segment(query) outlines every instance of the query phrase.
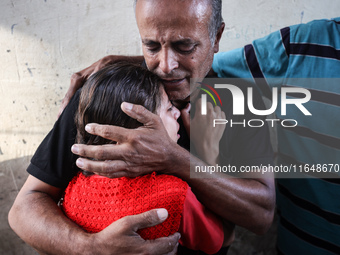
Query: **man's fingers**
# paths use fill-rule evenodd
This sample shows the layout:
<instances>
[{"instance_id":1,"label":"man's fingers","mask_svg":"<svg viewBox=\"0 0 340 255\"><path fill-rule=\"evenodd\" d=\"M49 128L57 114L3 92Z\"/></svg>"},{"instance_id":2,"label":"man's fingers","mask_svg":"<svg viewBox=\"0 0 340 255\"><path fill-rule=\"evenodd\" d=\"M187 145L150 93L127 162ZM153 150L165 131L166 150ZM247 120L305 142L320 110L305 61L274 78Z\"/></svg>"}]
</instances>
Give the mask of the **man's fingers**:
<instances>
[{"instance_id":1,"label":"man's fingers","mask_svg":"<svg viewBox=\"0 0 340 255\"><path fill-rule=\"evenodd\" d=\"M79 88L81 88L85 82L88 76L87 71L88 68L76 73L74 73L71 75L71 79L70 86L63 100L62 101L61 106L60 106L57 118L59 118L63 111L66 107L70 101L70 100Z\"/></svg>"},{"instance_id":2,"label":"man's fingers","mask_svg":"<svg viewBox=\"0 0 340 255\"><path fill-rule=\"evenodd\" d=\"M106 139L120 143L120 142L125 141L129 133L129 130L125 128L117 126L107 125L102 125L94 123L90 123L85 126L85 130L89 133L91 134L100 136Z\"/></svg>"},{"instance_id":3,"label":"man's fingers","mask_svg":"<svg viewBox=\"0 0 340 255\"><path fill-rule=\"evenodd\" d=\"M136 177L141 175L140 168L133 167L129 167L125 161L119 160L110 160L102 161L92 160L84 158L78 158L76 162L76 164L80 169L110 178L131 177Z\"/></svg>"},{"instance_id":4,"label":"man's fingers","mask_svg":"<svg viewBox=\"0 0 340 255\"><path fill-rule=\"evenodd\" d=\"M86 73L83 74L82 72L87 70L85 68L84 70L77 73L73 73L71 76L71 80L70 87L71 88L75 91L80 88L82 87L86 80L88 76L88 74Z\"/></svg>"},{"instance_id":5,"label":"man's fingers","mask_svg":"<svg viewBox=\"0 0 340 255\"><path fill-rule=\"evenodd\" d=\"M139 214L125 217L125 225L128 226L132 227L134 231L138 231L139 229L143 229L145 228L154 226L159 224L166 220L168 216L168 213L166 209L160 208L162 209L155 209Z\"/></svg>"},{"instance_id":6,"label":"man's fingers","mask_svg":"<svg viewBox=\"0 0 340 255\"><path fill-rule=\"evenodd\" d=\"M170 252L165 255L176 255L178 250L179 243L178 242L175 246L175 249L174 247L173 251Z\"/></svg>"},{"instance_id":7,"label":"man's fingers","mask_svg":"<svg viewBox=\"0 0 340 255\"><path fill-rule=\"evenodd\" d=\"M173 255L177 254L178 245L178 241L180 238L180 233L176 233L168 237L164 237L153 240L148 240L146 241L146 245L150 245L149 252L151 254L157 254L162 255L164 254L169 255Z\"/></svg>"},{"instance_id":8,"label":"man's fingers","mask_svg":"<svg viewBox=\"0 0 340 255\"><path fill-rule=\"evenodd\" d=\"M125 171L120 171L119 172L109 173L95 172L93 173L99 175L109 178L113 178L111 179L115 178L128 177L137 177L138 175L133 176L132 174L131 176L131 172Z\"/></svg>"},{"instance_id":9,"label":"man's fingers","mask_svg":"<svg viewBox=\"0 0 340 255\"><path fill-rule=\"evenodd\" d=\"M155 226L161 223L167 219L168 217L168 212L166 209L162 208L160 209L156 209L145 212L140 214L134 215L134 217L135 218L131 219L134 223L136 230L146 228Z\"/></svg>"},{"instance_id":10,"label":"man's fingers","mask_svg":"<svg viewBox=\"0 0 340 255\"><path fill-rule=\"evenodd\" d=\"M76 165L81 169L86 171L95 172L101 175L103 175L107 176L111 174L113 174L120 171L125 171L127 167L126 163L124 161L120 160L106 160L100 161L96 160L92 160L84 158L78 158L76 162ZM117 177L119 176L115 175L111 175L112 177L110 178ZM133 173L129 173L130 176Z\"/></svg>"},{"instance_id":11,"label":"man's fingers","mask_svg":"<svg viewBox=\"0 0 340 255\"><path fill-rule=\"evenodd\" d=\"M226 119L226 115L224 111L221 111L221 115L222 117L220 118L225 119Z\"/></svg>"},{"instance_id":12,"label":"man's fingers","mask_svg":"<svg viewBox=\"0 0 340 255\"><path fill-rule=\"evenodd\" d=\"M124 112L131 117L135 119L146 126L148 126L154 123L156 120L155 116L158 116L149 111L144 107L140 105L130 104L132 103L123 102L121 106L122 111Z\"/></svg>"},{"instance_id":13,"label":"man's fingers","mask_svg":"<svg viewBox=\"0 0 340 255\"><path fill-rule=\"evenodd\" d=\"M120 219L112 224L116 226L118 222L121 229L123 233L129 233L129 235L135 235L138 230L141 229L154 226L159 224L166 220L168 216L168 213L166 209L160 208L162 209L154 209L140 214L128 216ZM178 232L168 237L164 237L153 240L145 240L141 245L141 250L150 254L160 255L167 254L176 254L179 240L181 236Z\"/></svg>"},{"instance_id":14,"label":"man's fingers","mask_svg":"<svg viewBox=\"0 0 340 255\"><path fill-rule=\"evenodd\" d=\"M123 159L124 152L125 146L124 144L118 145L114 144L96 145L92 145L76 144L71 147L71 151L75 154L82 157L88 158L92 158L98 160L110 160Z\"/></svg>"}]
</instances>

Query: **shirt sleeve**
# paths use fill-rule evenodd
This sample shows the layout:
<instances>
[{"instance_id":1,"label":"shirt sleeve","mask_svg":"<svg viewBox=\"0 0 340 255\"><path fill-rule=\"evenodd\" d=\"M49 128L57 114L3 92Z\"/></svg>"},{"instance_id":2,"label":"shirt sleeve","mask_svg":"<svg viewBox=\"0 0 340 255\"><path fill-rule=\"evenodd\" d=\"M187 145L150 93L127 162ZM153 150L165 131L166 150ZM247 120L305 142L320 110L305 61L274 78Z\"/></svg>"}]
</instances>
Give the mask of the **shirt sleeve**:
<instances>
[{"instance_id":1,"label":"shirt sleeve","mask_svg":"<svg viewBox=\"0 0 340 255\"><path fill-rule=\"evenodd\" d=\"M44 139L33 156L27 170L29 174L50 185L60 188L65 188L79 169L76 167L75 162L76 156L71 153L71 146L75 143L76 131L74 120L74 115L77 110L79 101L79 92L78 90L55 124L53 128Z\"/></svg>"},{"instance_id":2,"label":"shirt sleeve","mask_svg":"<svg viewBox=\"0 0 340 255\"><path fill-rule=\"evenodd\" d=\"M213 254L218 252L222 247L224 239L223 225L221 220L214 214L203 206L197 199L189 187L187 191L186 198L184 202L183 213L182 217L179 231L182 236L180 240L180 244L190 249L195 250L199 250L204 252L208 254Z\"/></svg>"},{"instance_id":3,"label":"shirt sleeve","mask_svg":"<svg viewBox=\"0 0 340 255\"><path fill-rule=\"evenodd\" d=\"M274 86L276 87L282 83L288 68L289 60L290 34L290 28L288 27L272 33L265 37L253 41L253 43L241 48L230 51L215 54L212 67L219 77L228 78L238 78L269 79L276 78L272 81L267 81L265 85L261 84L262 85L257 84L261 91L264 96L270 96L270 89ZM256 80L253 81L257 83Z\"/></svg>"}]
</instances>

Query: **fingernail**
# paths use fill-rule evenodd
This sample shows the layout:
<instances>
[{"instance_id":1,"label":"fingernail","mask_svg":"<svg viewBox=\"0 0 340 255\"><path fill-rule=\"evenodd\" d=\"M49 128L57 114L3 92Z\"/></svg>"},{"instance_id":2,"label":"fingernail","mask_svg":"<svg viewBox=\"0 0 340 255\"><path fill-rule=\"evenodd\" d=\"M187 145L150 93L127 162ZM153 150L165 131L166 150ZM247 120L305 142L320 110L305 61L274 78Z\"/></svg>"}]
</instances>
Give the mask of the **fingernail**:
<instances>
[{"instance_id":1,"label":"fingernail","mask_svg":"<svg viewBox=\"0 0 340 255\"><path fill-rule=\"evenodd\" d=\"M79 149L77 145L73 145L71 148L71 150L74 154L78 154L79 153Z\"/></svg>"},{"instance_id":2,"label":"fingernail","mask_svg":"<svg viewBox=\"0 0 340 255\"><path fill-rule=\"evenodd\" d=\"M85 127L85 130L88 132L92 132L92 125L91 124L87 124Z\"/></svg>"},{"instance_id":3,"label":"fingernail","mask_svg":"<svg viewBox=\"0 0 340 255\"><path fill-rule=\"evenodd\" d=\"M157 212L159 219L163 221L164 220L168 217L168 213L166 209L158 209Z\"/></svg>"},{"instance_id":4,"label":"fingernail","mask_svg":"<svg viewBox=\"0 0 340 255\"><path fill-rule=\"evenodd\" d=\"M131 110L133 106L131 103L123 102L122 104L123 108L125 108L127 110Z\"/></svg>"},{"instance_id":5,"label":"fingernail","mask_svg":"<svg viewBox=\"0 0 340 255\"><path fill-rule=\"evenodd\" d=\"M77 158L76 164L79 168L83 168L84 164L83 160L80 158L78 160Z\"/></svg>"}]
</instances>

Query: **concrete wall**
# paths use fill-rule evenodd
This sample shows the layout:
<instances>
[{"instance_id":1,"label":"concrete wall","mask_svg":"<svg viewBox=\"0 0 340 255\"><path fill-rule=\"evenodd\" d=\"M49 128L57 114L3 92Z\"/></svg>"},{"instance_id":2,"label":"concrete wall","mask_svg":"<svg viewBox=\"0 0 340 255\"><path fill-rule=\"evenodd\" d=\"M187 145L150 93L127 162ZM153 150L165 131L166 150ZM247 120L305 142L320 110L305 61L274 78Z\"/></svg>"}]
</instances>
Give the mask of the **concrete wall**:
<instances>
[{"instance_id":1,"label":"concrete wall","mask_svg":"<svg viewBox=\"0 0 340 255\"><path fill-rule=\"evenodd\" d=\"M6 218L8 210L27 175L25 171L30 157L52 126L56 119L60 103L68 87L71 74L88 66L103 56L110 54L141 55L141 45L135 21L132 0L99 0L95 1L85 0L1 0L0 7L0 185L0 206L2 210L0 216L0 254L35 254L30 248L22 244L9 229ZM339 16L340 1L336 0L237 0L223 0L223 14L226 25L226 29L222 39L221 50L225 51L239 47L282 27L312 20ZM266 237L260 239L242 229L238 229L238 236L230 254L273 254L275 240L275 225Z\"/></svg>"},{"instance_id":2,"label":"concrete wall","mask_svg":"<svg viewBox=\"0 0 340 255\"><path fill-rule=\"evenodd\" d=\"M71 74L86 67L100 58L109 54L141 54L133 10L131 1L78 1L18 0L14 1L2 0L0 11L0 107L0 161L33 154L36 148L52 126L57 117L58 107L68 87Z\"/></svg>"},{"instance_id":3,"label":"concrete wall","mask_svg":"<svg viewBox=\"0 0 340 255\"><path fill-rule=\"evenodd\" d=\"M43 0L2 0L0 6L0 110L0 161L6 160L33 154L36 148L52 126L56 118L59 105L68 87L71 74L86 67L100 58L109 54L124 54L128 55L141 54L141 48L132 5L133 0L101 0L97 1L83 0L63 0L59 1ZM222 39L221 51L227 50L239 47L280 28L289 25L321 18L331 18L339 15L340 2L336 0L299 0L288 0L284 1L274 0L243 0L239 1L223 0L223 14L226 25L226 29Z\"/></svg>"}]
</instances>

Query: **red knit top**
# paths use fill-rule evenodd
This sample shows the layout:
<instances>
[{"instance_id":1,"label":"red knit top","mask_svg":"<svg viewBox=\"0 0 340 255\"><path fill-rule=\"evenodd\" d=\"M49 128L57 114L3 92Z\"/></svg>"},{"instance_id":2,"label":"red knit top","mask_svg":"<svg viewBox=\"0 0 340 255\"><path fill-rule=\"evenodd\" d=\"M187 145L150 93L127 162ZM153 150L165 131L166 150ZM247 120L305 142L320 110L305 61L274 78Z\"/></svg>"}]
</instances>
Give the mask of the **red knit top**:
<instances>
[{"instance_id":1,"label":"red knit top","mask_svg":"<svg viewBox=\"0 0 340 255\"><path fill-rule=\"evenodd\" d=\"M190 249L197 250L201 250L209 254L216 253L222 246L224 236L222 222L199 202L191 190L187 183L176 177L169 175L157 175L154 173L134 178L126 178L126 177L111 179L97 175L85 176L81 173L78 173L69 184L65 191L62 207L66 216L76 223L88 232L93 233L101 231L113 222L125 216L138 214L156 208L164 208L168 210L168 218L161 224L148 228L142 229L138 231L142 238L147 239L155 239L161 237L168 236L176 232L180 232L182 236L180 242L184 246Z\"/></svg>"}]
</instances>

